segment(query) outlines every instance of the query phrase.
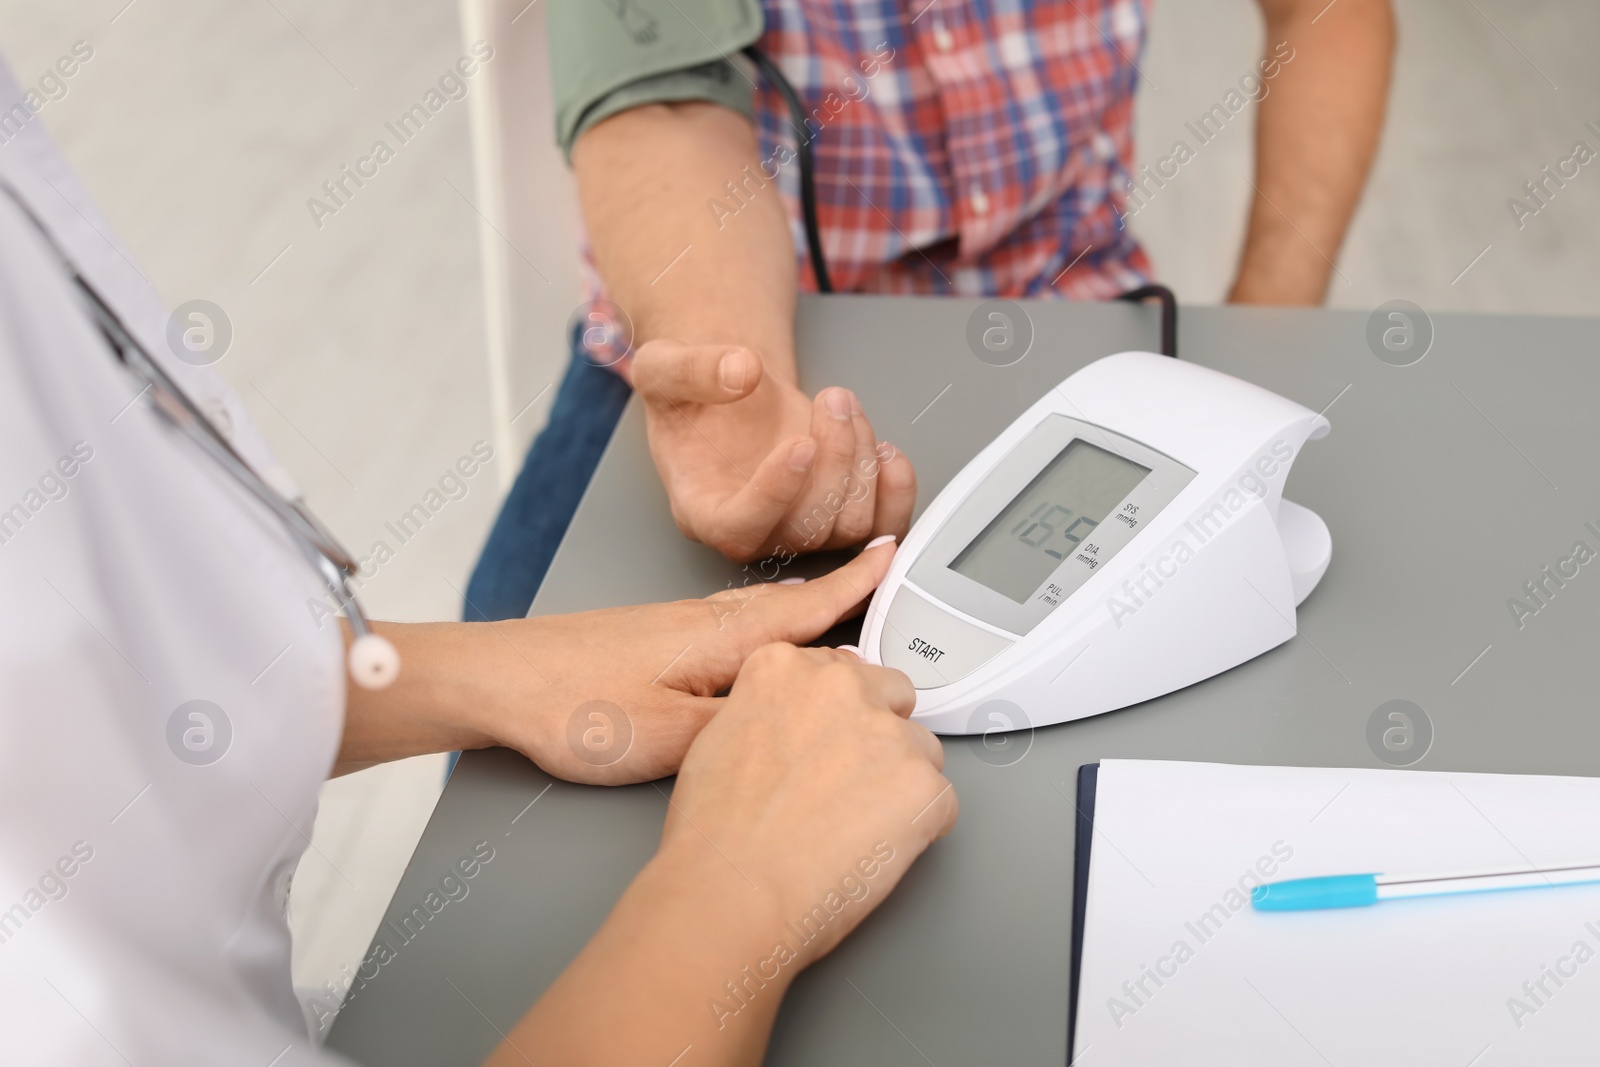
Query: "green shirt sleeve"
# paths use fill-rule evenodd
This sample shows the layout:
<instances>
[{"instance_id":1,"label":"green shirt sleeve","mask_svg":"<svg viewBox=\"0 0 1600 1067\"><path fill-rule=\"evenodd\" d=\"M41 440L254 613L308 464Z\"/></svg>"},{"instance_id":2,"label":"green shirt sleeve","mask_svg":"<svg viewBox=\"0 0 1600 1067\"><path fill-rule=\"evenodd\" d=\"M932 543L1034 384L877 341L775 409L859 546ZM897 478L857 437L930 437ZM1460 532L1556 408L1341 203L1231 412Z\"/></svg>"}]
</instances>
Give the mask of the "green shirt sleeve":
<instances>
[{"instance_id":1,"label":"green shirt sleeve","mask_svg":"<svg viewBox=\"0 0 1600 1067\"><path fill-rule=\"evenodd\" d=\"M626 109L654 103L698 100L721 104L748 115L753 113L753 87L730 58L760 37L764 23L759 0L552 0L548 16L548 38L558 144L568 157L579 134L601 120Z\"/></svg>"}]
</instances>

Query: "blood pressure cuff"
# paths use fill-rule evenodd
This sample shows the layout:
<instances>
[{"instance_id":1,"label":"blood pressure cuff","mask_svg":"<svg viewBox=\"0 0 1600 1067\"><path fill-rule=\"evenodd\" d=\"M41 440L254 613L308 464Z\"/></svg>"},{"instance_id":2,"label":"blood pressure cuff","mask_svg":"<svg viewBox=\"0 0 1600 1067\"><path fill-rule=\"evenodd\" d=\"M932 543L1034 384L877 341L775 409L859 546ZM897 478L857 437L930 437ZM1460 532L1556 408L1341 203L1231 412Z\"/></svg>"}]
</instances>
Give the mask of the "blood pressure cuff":
<instances>
[{"instance_id":1,"label":"blood pressure cuff","mask_svg":"<svg viewBox=\"0 0 1600 1067\"><path fill-rule=\"evenodd\" d=\"M558 143L568 158L578 135L601 120L631 108L654 103L707 101L753 116L752 84L731 58L760 37L764 24L760 0L554 0L548 11L548 37Z\"/></svg>"}]
</instances>

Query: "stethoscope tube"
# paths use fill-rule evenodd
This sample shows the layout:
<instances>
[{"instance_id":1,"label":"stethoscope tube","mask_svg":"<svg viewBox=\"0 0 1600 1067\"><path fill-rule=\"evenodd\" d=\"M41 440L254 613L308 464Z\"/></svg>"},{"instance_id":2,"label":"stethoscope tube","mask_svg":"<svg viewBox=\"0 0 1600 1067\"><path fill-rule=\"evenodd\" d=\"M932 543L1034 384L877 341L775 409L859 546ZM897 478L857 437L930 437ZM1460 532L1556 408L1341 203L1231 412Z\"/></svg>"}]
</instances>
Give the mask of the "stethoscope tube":
<instances>
[{"instance_id":1,"label":"stethoscope tube","mask_svg":"<svg viewBox=\"0 0 1600 1067\"><path fill-rule=\"evenodd\" d=\"M796 150L800 166L800 194L802 214L812 269L819 292L830 293L833 288L821 242L815 184L812 144L814 137L808 126L806 109L796 90L779 68L752 44L743 51L782 96L789 111L797 142Z\"/></svg>"},{"instance_id":2,"label":"stethoscope tube","mask_svg":"<svg viewBox=\"0 0 1600 1067\"><path fill-rule=\"evenodd\" d=\"M350 678L362 688L377 689L390 685L399 673L399 655L392 643L374 631L349 582L359 569L353 557L299 500L291 500L270 486L246 461L125 326L120 317L81 274L25 200L7 181L0 183L46 239L83 300L91 316L122 364L150 390L155 411L227 472L278 519L302 555L314 567L347 618L354 638L346 658Z\"/></svg>"},{"instance_id":3,"label":"stethoscope tube","mask_svg":"<svg viewBox=\"0 0 1600 1067\"><path fill-rule=\"evenodd\" d=\"M775 63L752 44L743 51L784 99L797 140L796 151L800 166L800 195L802 215L810 259L819 292L828 293L833 291L820 236L812 143L817 135L810 130L805 105L796 90ZM1119 295L1116 299L1138 303L1153 298L1161 303L1161 354L1177 358L1176 337L1177 303L1175 294L1166 286L1151 284Z\"/></svg>"}]
</instances>

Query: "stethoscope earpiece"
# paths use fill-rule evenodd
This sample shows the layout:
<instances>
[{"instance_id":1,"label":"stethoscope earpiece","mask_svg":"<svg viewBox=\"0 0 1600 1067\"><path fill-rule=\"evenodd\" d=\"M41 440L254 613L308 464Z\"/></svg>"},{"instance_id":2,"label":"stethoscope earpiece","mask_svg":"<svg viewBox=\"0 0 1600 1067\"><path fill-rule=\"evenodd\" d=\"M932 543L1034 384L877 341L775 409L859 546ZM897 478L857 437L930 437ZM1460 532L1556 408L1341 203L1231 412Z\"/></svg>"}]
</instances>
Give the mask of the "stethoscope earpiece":
<instances>
[{"instance_id":1,"label":"stethoscope earpiece","mask_svg":"<svg viewBox=\"0 0 1600 1067\"><path fill-rule=\"evenodd\" d=\"M350 646L347 657L348 670L352 680L361 688L375 690L386 688L396 680L400 669L400 656L393 643L381 635L370 632L356 638Z\"/></svg>"}]
</instances>

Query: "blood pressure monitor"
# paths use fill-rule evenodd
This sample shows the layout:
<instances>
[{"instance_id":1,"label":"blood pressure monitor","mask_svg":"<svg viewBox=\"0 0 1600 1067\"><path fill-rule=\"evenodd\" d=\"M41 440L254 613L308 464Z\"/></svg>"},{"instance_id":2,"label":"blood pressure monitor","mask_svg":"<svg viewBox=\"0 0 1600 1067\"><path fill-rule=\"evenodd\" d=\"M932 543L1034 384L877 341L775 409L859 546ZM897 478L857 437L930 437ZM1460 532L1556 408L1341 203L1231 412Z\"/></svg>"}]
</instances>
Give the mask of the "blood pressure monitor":
<instances>
[{"instance_id":1,"label":"blood pressure monitor","mask_svg":"<svg viewBox=\"0 0 1600 1067\"><path fill-rule=\"evenodd\" d=\"M1002 725L1037 726L1090 716L1154 698L1234 667L1290 639L1296 632L1296 608L1319 582L1331 558L1331 537L1320 516L1281 497L1288 471L1304 442L1327 435L1328 419L1283 397L1216 371L1150 353L1130 352L1104 358L1075 373L1042 398L974 458L935 498L910 531L866 614L860 648L868 660L905 671L918 691L914 719L943 734L987 733ZM1002 700L1009 714L992 713Z\"/></svg>"}]
</instances>

